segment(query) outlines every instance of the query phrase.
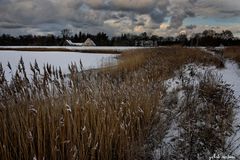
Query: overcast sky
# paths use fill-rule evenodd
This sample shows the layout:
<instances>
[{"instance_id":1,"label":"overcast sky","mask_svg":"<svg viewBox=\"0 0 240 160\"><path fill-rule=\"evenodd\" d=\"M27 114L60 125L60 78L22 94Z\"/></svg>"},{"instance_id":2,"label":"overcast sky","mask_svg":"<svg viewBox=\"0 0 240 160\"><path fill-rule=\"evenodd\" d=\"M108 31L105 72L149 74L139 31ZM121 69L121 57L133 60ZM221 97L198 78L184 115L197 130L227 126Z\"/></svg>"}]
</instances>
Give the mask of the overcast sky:
<instances>
[{"instance_id":1,"label":"overcast sky","mask_svg":"<svg viewBox=\"0 0 240 160\"><path fill-rule=\"evenodd\" d=\"M113 35L118 35L122 33L134 33L138 34L144 32L161 36L174 36L182 32L189 34L202 31L206 29L214 29L218 31L228 29L232 31L235 36L240 36L240 0L0 0L0 34L6 33L14 35L25 34L38 34L42 35L51 34L59 34L62 29L67 28L71 29L74 33L78 33L79 31L91 33L105 32L112 36Z\"/></svg>"}]
</instances>

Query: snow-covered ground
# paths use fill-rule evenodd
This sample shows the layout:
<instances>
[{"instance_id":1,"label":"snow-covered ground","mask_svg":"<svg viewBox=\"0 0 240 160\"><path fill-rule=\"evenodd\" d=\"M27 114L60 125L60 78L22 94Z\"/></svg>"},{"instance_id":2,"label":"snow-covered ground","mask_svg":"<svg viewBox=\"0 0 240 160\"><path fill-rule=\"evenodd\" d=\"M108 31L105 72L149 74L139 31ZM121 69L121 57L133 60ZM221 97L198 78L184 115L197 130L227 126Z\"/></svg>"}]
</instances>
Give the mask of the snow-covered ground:
<instances>
[{"instance_id":1,"label":"snow-covered ground","mask_svg":"<svg viewBox=\"0 0 240 160\"><path fill-rule=\"evenodd\" d=\"M0 46L0 48L9 48L13 49L20 48L51 48L49 49L54 48L60 48L72 50L84 50L82 51L87 50L108 50L121 51L135 49L145 48L143 47L138 47L122 46L89 46L91 47L85 46Z\"/></svg>"},{"instance_id":2,"label":"snow-covered ground","mask_svg":"<svg viewBox=\"0 0 240 160\"><path fill-rule=\"evenodd\" d=\"M183 66L180 70L176 71L175 72L175 76L165 81L164 84L165 85L167 90L166 90L168 94L166 98L170 99L171 96L175 95L177 100L177 107L170 110L172 116L170 118L170 125L160 145L161 148L156 149L153 153L154 155L154 159L158 160L159 159L161 158L161 154L162 152L167 155L172 153L174 150L176 146L175 147L176 139L177 141L180 137L180 133L181 129L179 126L179 124L182 112L180 107L183 102L184 96L184 92L182 88L186 85L196 86L200 83L200 78L208 71L214 72L212 71L216 69L217 68L212 66L210 67L203 66L194 64L195 63L191 63Z\"/></svg>"},{"instance_id":3,"label":"snow-covered ground","mask_svg":"<svg viewBox=\"0 0 240 160\"><path fill-rule=\"evenodd\" d=\"M50 64L56 67L61 67L63 73L67 73L68 71L68 65L75 62L78 66L81 59L83 66L84 69L88 69L101 67L102 64L110 61L114 63L117 59L113 58L117 56L113 54L94 54L71 52L50 52L28 51L0 51L0 63L2 63L7 79L9 79L16 69L20 59L22 56L26 69L27 73L31 73L30 68L30 63L34 64L35 60L36 60L38 64L40 69L42 69L45 63L46 64ZM12 74L7 66L8 62L10 63L13 71Z\"/></svg>"},{"instance_id":4,"label":"snow-covered ground","mask_svg":"<svg viewBox=\"0 0 240 160\"><path fill-rule=\"evenodd\" d=\"M210 72L219 76L220 76L225 83L230 85L232 90L234 91L234 95L237 100L237 105L238 107L234 109L236 115L234 120L233 127L235 133L227 139L227 145L230 144L230 148L231 154L237 157L240 156L240 147L238 148L236 147L240 146L240 89L240 70L239 65L234 62L226 59L225 64L225 68L221 69L217 69L216 67L212 66L208 67L204 66L200 66L195 64L188 64L182 67L181 71L176 71L174 77L165 81L165 85L169 94L175 91L177 92L178 103L181 103L184 95L181 89L183 85L183 79L187 80L189 84L194 86L198 85L199 81L199 77L203 76L205 72ZM171 153L171 148L175 146L173 139L177 139L179 136L179 129L178 122L179 122L178 118L180 113L178 108L176 108L171 111L173 115L174 115L170 126L162 142L161 146L167 149L167 153ZM156 160L160 158L160 149L156 149L153 154ZM193 70L194 76L191 75Z\"/></svg>"},{"instance_id":5,"label":"snow-covered ground","mask_svg":"<svg viewBox=\"0 0 240 160\"><path fill-rule=\"evenodd\" d=\"M228 140L227 144L228 146L230 142L230 147L233 154L239 157L240 157L240 70L239 66L235 62L228 60L225 63L225 69L219 70L218 71L222 76L222 78L226 83L231 85L231 87L234 92L234 94L238 101L238 106L239 107L235 108L235 118L233 123L233 127L235 134L232 135Z\"/></svg>"},{"instance_id":6,"label":"snow-covered ground","mask_svg":"<svg viewBox=\"0 0 240 160\"><path fill-rule=\"evenodd\" d=\"M97 46L89 47L85 46L81 47L71 47L67 46L66 48L68 49L72 49L87 50L111 50L122 51L134 49L139 49L144 47L134 47L124 46L126 47L120 46L117 47L113 46Z\"/></svg>"}]
</instances>

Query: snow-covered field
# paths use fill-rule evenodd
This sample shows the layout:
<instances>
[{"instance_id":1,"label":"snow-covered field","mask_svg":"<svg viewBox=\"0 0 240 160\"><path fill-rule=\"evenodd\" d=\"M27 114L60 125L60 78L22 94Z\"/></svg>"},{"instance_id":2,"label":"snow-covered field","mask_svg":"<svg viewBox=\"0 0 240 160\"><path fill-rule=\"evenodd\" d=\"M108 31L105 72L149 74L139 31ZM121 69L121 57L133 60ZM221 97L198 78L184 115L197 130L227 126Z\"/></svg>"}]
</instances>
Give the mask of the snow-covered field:
<instances>
[{"instance_id":1,"label":"snow-covered field","mask_svg":"<svg viewBox=\"0 0 240 160\"><path fill-rule=\"evenodd\" d=\"M84 50L82 51L87 50L108 50L113 51L111 50L117 51L121 51L135 49L139 49L144 47L134 47L124 46L126 47L122 46L89 46L91 47L84 46L80 47L82 46L1 46L0 48L8 48L12 49L21 48L44 48L48 49L49 47L49 49L56 48L61 49L78 50Z\"/></svg>"},{"instance_id":2,"label":"snow-covered field","mask_svg":"<svg viewBox=\"0 0 240 160\"><path fill-rule=\"evenodd\" d=\"M34 64L35 60L36 60L38 64L40 69L43 68L44 64L50 64L56 67L61 67L62 71L65 73L69 72L68 71L68 65L75 62L79 65L80 60L82 61L83 67L84 69L88 69L101 67L103 63L111 61L112 62L116 61L115 57L117 56L113 54L93 54L74 52L50 52L28 51L0 51L0 63L2 63L7 79L9 79L16 69L20 59L22 57L28 74L31 73L30 68L30 63ZM8 62L10 63L13 71L12 70L12 74L7 66Z\"/></svg>"}]
</instances>

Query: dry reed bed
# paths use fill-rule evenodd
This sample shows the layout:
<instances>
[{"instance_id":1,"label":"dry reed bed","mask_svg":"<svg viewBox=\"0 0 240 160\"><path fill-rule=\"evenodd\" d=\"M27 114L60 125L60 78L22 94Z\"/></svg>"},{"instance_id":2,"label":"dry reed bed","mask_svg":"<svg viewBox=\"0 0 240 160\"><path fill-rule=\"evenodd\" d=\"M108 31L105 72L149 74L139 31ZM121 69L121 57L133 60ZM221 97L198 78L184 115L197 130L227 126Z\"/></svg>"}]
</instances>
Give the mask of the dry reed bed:
<instances>
[{"instance_id":1,"label":"dry reed bed","mask_svg":"<svg viewBox=\"0 0 240 160\"><path fill-rule=\"evenodd\" d=\"M224 57L232 59L238 62L239 64L240 62L240 47L228 47L224 49Z\"/></svg>"},{"instance_id":2,"label":"dry reed bed","mask_svg":"<svg viewBox=\"0 0 240 160\"><path fill-rule=\"evenodd\" d=\"M222 68L224 65L219 59L199 49L194 49L178 47L168 47L164 48L157 48L137 50L133 50L127 51L120 55L119 62L117 68L111 68L110 71L111 75L124 73L126 76L126 72L131 73L134 71L139 70L143 73L145 71L149 72L144 76L148 76L148 78L165 80L173 76L174 71L178 70L185 64L193 63L200 64L208 66L215 66L218 68Z\"/></svg>"},{"instance_id":3,"label":"dry reed bed","mask_svg":"<svg viewBox=\"0 0 240 160\"><path fill-rule=\"evenodd\" d=\"M40 159L147 159L152 159L152 151L161 141L168 126L168 115L163 111L168 107L165 102L164 98L166 93L162 82L172 76L175 70L179 69L183 64L192 63L221 66L221 62L213 56L196 49L186 49L178 47L172 48L162 48L128 51L121 55L119 65L110 69L105 69L98 72L85 72L81 71L82 65L73 64L69 66L70 75L67 79L59 69L55 69L49 65L45 66L41 73L37 64L31 65L33 77L29 80L25 72L24 66L24 62L20 61L18 70L10 83L5 80L2 66L0 68L0 156L3 159L31 159L35 158Z\"/></svg>"},{"instance_id":4,"label":"dry reed bed","mask_svg":"<svg viewBox=\"0 0 240 160\"><path fill-rule=\"evenodd\" d=\"M214 155L230 155L235 156L231 147L231 143L240 143L239 141L227 141L226 139L233 134L232 126L234 115L233 110L236 106L237 101L236 100L230 86L224 83L220 76L215 74L210 71L205 72L203 76L197 75L195 71L191 70L191 75L198 79L199 84L192 83L191 78L184 75L181 77L182 87L168 94L167 102L169 109L174 110L172 117L172 119L178 128L172 131L174 135L170 136L171 140L166 144L160 146L162 153L160 159L208 159ZM179 94L182 95L179 99ZM171 122L171 117L169 121Z\"/></svg>"}]
</instances>

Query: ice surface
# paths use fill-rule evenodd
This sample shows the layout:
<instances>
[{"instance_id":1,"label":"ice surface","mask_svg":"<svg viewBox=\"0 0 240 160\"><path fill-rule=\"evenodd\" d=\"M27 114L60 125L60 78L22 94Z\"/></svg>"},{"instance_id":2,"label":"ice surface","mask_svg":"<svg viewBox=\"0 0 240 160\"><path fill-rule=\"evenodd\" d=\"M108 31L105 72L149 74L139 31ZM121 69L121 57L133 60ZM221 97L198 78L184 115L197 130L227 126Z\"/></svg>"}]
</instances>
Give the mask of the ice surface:
<instances>
[{"instance_id":1,"label":"ice surface","mask_svg":"<svg viewBox=\"0 0 240 160\"><path fill-rule=\"evenodd\" d=\"M50 64L56 67L61 67L63 73L67 73L68 71L68 65L75 62L79 65L81 59L84 69L96 68L101 67L102 63L104 62L113 61L114 63L114 57L116 57L116 55L112 54L96 54L90 53L68 52L51 52L29 51L0 51L0 63L2 63L6 76L8 80L15 71L19 62L20 58L22 57L26 68L27 74L31 73L30 68L30 63L34 64L35 60L36 60L38 64L40 69L43 69L44 64ZM10 63L13 70L11 74L10 70L7 66L8 62Z\"/></svg>"},{"instance_id":2,"label":"ice surface","mask_svg":"<svg viewBox=\"0 0 240 160\"><path fill-rule=\"evenodd\" d=\"M78 50L113 50L122 51L126 50L142 48L147 48L145 47L123 46L0 46L0 48L12 48L10 49L19 48L61 48L59 49L63 48L64 50L64 48L68 49L76 50L80 49Z\"/></svg>"}]
</instances>

